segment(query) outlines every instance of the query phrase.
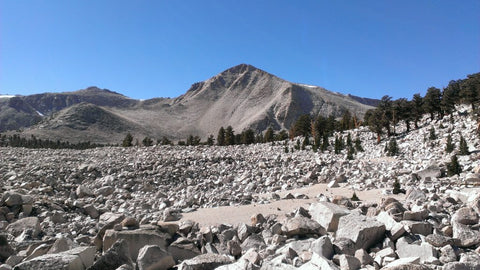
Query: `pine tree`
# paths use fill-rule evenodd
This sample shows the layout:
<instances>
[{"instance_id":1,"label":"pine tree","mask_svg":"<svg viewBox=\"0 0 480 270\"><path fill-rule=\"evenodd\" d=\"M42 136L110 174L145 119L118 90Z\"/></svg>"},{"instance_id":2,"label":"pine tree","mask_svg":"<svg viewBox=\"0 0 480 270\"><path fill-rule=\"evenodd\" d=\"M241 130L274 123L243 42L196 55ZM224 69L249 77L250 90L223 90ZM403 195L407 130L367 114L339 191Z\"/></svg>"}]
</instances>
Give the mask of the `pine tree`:
<instances>
[{"instance_id":1,"label":"pine tree","mask_svg":"<svg viewBox=\"0 0 480 270\"><path fill-rule=\"evenodd\" d=\"M225 130L222 125L222 127L219 130L217 137L217 145L221 146L225 145Z\"/></svg>"},{"instance_id":2,"label":"pine tree","mask_svg":"<svg viewBox=\"0 0 480 270\"><path fill-rule=\"evenodd\" d=\"M376 110L378 110L379 111L378 116L379 121L380 119L380 123L387 131L387 135L389 138L392 134L390 125L393 121L393 106L392 97L386 95L384 96L383 96L378 105Z\"/></svg>"},{"instance_id":3,"label":"pine tree","mask_svg":"<svg viewBox=\"0 0 480 270\"><path fill-rule=\"evenodd\" d=\"M432 126L429 132L429 139L432 140L436 140L437 138L434 127Z\"/></svg>"},{"instance_id":4,"label":"pine tree","mask_svg":"<svg viewBox=\"0 0 480 270\"><path fill-rule=\"evenodd\" d=\"M122 146L125 147L129 147L133 146L132 144L133 140L133 136L129 133L128 133L122 142Z\"/></svg>"},{"instance_id":5,"label":"pine tree","mask_svg":"<svg viewBox=\"0 0 480 270\"><path fill-rule=\"evenodd\" d=\"M460 139L459 149L460 153L458 154L463 155L469 155L469 152L467 143L463 136L461 136Z\"/></svg>"},{"instance_id":6,"label":"pine tree","mask_svg":"<svg viewBox=\"0 0 480 270\"><path fill-rule=\"evenodd\" d=\"M449 134L447 138L447 140L445 150L447 153L451 153L454 150L455 146L452 141L452 138L450 134Z\"/></svg>"},{"instance_id":7,"label":"pine tree","mask_svg":"<svg viewBox=\"0 0 480 270\"><path fill-rule=\"evenodd\" d=\"M396 140L397 139L393 138L389 141L387 151L387 153L388 156L393 156L398 155L399 151L398 145Z\"/></svg>"},{"instance_id":8,"label":"pine tree","mask_svg":"<svg viewBox=\"0 0 480 270\"><path fill-rule=\"evenodd\" d=\"M475 103L476 103L480 100L479 94L477 89L478 85L477 85L471 81L464 84L461 91L461 96L465 102L471 104L472 108L472 110L475 110ZM468 76L471 77L471 75Z\"/></svg>"},{"instance_id":9,"label":"pine tree","mask_svg":"<svg viewBox=\"0 0 480 270\"><path fill-rule=\"evenodd\" d=\"M422 96L418 93L416 94L414 94L411 103L412 101L412 114L415 128L418 129L418 123L420 120L424 112L423 104L424 102Z\"/></svg>"},{"instance_id":10,"label":"pine tree","mask_svg":"<svg viewBox=\"0 0 480 270\"><path fill-rule=\"evenodd\" d=\"M321 151L324 152L329 147L329 143L328 136L329 135L325 134L324 133L323 138L321 146Z\"/></svg>"},{"instance_id":11,"label":"pine tree","mask_svg":"<svg viewBox=\"0 0 480 270\"><path fill-rule=\"evenodd\" d=\"M147 147L152 145L153 143L152 139L148 137L146 137L142 140L142 144Z\"/></svg>"},{"instance_id":12,"label":"pine tree","mask_svg":"<svg viewBox=\"0 0 480 270\"><path fill-rule=\"evenodd\" d=\"M348 133L347 138L347 140L346 145L349 146L353 146L351 135L352 134Z\"/></svg>"},{"instance_id":13,"label":"pine tree","mask_svg":"<svg viewBox=\"0 0 480 270\"><path fill-rule=\"evenodd\" d=\"M364 117L365 121L368 125L371 131L376 133L377 135L377 144L379 144L381 140L381 136L383 133L383 126L384 128L386 117L385 119L384 115L380 109L371 109L366 112Z\"/></svg>"},{"instance_id":14,"label":"pine tree","mask_svg":"<svg viewBox=\"0 0 480 270\"><path fill-rule=\"evenodd\" d=\"M274 132L272 127L269 127L265 133L264 140L266 142L270 142L274 141Z\"/></svg>"},{"instance_id":15,"label":"pine tree","mask_svg":"<svg viewBox=\"0 0 480 270\"><path fill-rule=\"evenodd\" d=\"M341 139L340 140L339 136L335 136L334 149L335 154L340 154L342 150L342 146Z\"/></svg>"},{"instance_id":16,"label":"pine tree","mask_svg":"<svg viewBox=\"0 0 480 270\"><path fill-rule=\"evenodd\" d=\"M214 139L213 135L209 135L209 137L207 139L207 145L211 146L214 145Z\"/></svg>"},{"instance_id":17,"label":"pine tree","mask_svg":"<svg viewBox=\"0 0 480 270\"><path fill-rule=\"evenodd\" d=\"M363 152L364 150L361 144L361 141L359 137L356 137L356 138L354 142L355 146L355 150L358 152Z\"/></svg>"},{"instance_id":18,"label":"pine tree","mask_svg":"<svg viewBox=\"0 0 480 270\"><path fill-rule=\"evenodd\" d=\"M453 155L451 158L451 162L447 164L447 172L448 176L458 175L461 173L462 169L458 161L458 159L456 155Z\"/></svg>"},{"instance_id":19,"label":"pine tree","mask_svg":"<svg viewBox=\"0 0 480 270\"><path fill-rule=\"evenodd\" d=\"M356 194L355 190L350 200L353 201L360 201L360 200Z\"/></svg>"},{"instance_id":20,"label":"pine tree","mask_svg":"<svg viewBox=\"0 0 480 270\"><path fill-rule=\"evenodd\" d=\"M426 112L430 114L430 117L433 122L434 119L435 112L441 115L441 93L440 89L433 87L428 88L428 89L424 99L424 108Z\"/></svg>"},{"instance_id":21,"label":"pine tree","mask_svg":"<svg viewBox=\"0 0 480 270\"><path fill-rule=\"evenodd\" d=\"M225 131L225 144L228 145L234 145L235 143L235 135L232 127L230 126L228 126Z\"/></svg>"},{"instance_id":22,"label":"pine tree","mask_svg":"<svg viewBox=\"0 0 480 270\"><path fill-rule=\"evenodd\" d=\"M172 142L165 136L164 135L160 141L160 144L163 145L172 145Z\"/></svg>"},{"instance_id":23,"label":"pine tree","mask_svg":"<svg viewBox=\"0 0 480 270\"><path fill-rule=\"evenodd\" d=\"M352 160L354 159L354 155L353 157L355 151L352 145L351 145L347 147L348 151L347 149L347 158L348 160Z\"/></svg>"},{"instance_id":24,"label":"pine tree","mask_svg":"<svg viewBox=\"0 0 480 270\"><path fill-rule=\"evenodd\" d=\"M293 147L297 150L300 150L301 144L300 145L300 141L298 138L296 141L296 145Z\"/></svg>"},{"instance_id":25,"label":"pine tree","mask_svg":"<svg viewBox=\"0 0 480 270\"><path fill-rule=\"evenodd\" d=\"M311 121L312 123L311 116L308 114L304 114L299 117L290 130L291 136L292 138L298 136L309 136L311 132Z\"/></svg>"},{"instance_id":26,"label":"pine tree","mask_svg":"<svg viewBox=\"0 0 480 270\"><path fill-rule=\"evenodd\" d=\"M405 191L401 189L400 183L399 183L397 179L395 179L395 181L393 185L393 188L392 193L394 194L405 193Z\"/></svg>"},{"instance_id":27,"label":"pine tree","mask_svg":"<svg viewBox=\"0 0 480 270\"><path fill-rule=\"evenodd\" d=\"M243 131L241 135L241 140L242 144L251 144L255 142L255 134L253 130L252 129L248 129L244 131Z\"/></svg>"}]
</instances>

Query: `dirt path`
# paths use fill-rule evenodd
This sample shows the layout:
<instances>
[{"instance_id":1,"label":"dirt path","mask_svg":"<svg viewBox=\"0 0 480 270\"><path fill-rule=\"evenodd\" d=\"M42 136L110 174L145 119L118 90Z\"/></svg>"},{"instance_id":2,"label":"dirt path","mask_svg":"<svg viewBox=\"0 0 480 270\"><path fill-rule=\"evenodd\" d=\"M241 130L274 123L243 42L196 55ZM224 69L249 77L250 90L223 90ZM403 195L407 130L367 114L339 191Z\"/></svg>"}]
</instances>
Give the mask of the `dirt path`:
<instances>
[{"instance_id":1,"label":"dirt path","mask_svg":"<svg viewBox=\"0 0 480 270\"><path fill-rule=\"evenodd\" d=\"M251 216L260 212L265 216L271 214L276 214L281 217L297 208L301 206L307 209L310 204L317 201L316 196L320 194L331 195L341 195L350 198L354 192L351 188L341 187L332 189L327 187L327 184L318 184L308 187L285 191L277 192L282 197L288 193L294 194L297 193L308 195L309 199L296 199L275 201L267 204L255 204L236 206L227 206L212 208L201 208L194 212L183 214L182 220L193 220L201 225L213 225L222 223L227 224L237 224L243 222L249 224ZM363 201L368 202L375 202L380 203L383 197L394 197L400 200L403 199L404 195L382 195L381 189L375 189L366 191L356 191L357 196Z\"/></svg>"}]
</instances>

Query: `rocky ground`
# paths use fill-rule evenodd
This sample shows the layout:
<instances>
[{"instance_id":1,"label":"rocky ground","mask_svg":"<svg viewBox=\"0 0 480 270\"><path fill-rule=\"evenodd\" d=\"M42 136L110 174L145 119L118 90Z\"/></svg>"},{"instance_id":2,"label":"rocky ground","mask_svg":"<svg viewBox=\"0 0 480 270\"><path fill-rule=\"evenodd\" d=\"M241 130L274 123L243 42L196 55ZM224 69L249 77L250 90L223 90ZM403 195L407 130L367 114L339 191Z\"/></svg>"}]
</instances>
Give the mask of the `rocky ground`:
<instances>
[{"instance_id":1,"label":"rocky ground","mask_svg":"<svg viewBox=\"0 0 480 270\"><path fill-rule=\"evenodd\" d=\"M399 156L389 157L384 153L385 141L377 146L374 134L364 127L350 132L353 138L360 136L365 151L356 154L354 160L348 160L345 152L335 155L332 149L323 153L314 153L310 148L292 151L297 141L287 141L288 154L283 142L245 146L217 147L200 146L196 147L158 146L143 148L101 148L82 151L10 148L0 148L0 257L1 269L215 269L380 269L480 269L480 198L478 184L480 180L479 138L476 134L476 122L464 106L458 112L439 121L423 120L419 129L403 135L404 127L397 127L400 152ZM457 151L460 132L468 143L471 154L458 157L463 170L460 175L446 176L446 164ZM445 153L446 135L451 134L457 146L453 153ZM393 184L397 180L407 195L391 195ZM254 214L242 222L242 212L248 208ZM430 127L435 127L437 139L428 140ZM354 190L361 201L350 200ZM205 207L218 215L204 215Z\"/></svg>"}]
</instances>

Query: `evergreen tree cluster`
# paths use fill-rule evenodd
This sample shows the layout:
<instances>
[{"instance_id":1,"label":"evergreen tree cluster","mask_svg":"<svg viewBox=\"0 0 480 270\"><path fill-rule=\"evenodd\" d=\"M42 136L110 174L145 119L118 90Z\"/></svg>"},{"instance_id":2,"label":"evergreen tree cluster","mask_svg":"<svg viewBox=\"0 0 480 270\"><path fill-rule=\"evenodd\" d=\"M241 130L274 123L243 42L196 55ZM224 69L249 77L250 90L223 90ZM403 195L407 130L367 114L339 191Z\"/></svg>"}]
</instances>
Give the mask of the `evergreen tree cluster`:
<instances>
[{"instance_id":1,"label":"evergreen tree cluster","mask_svg":"<svg viewBox=\"0 0 480 270\"><path fill-rule=\"evenodd\" d=\"M424 114L429 114L431 120L438 118L440 119L453 112L456 104L465 103L471 105L474 110L480 101L480 72L472 75L468 75L466 79L454 81L450 81L447 87L442 90L434 87L428 88L424 98L418 92L409 100L402 98L394 100L389 96L383 96L377 107L366 112L364 120L371 130L377 134L377 142L380 143L381 137L385 132L388 137L396 135L396 127L402 120L406 126L407 132L409 132L413 122L415 128L418 128L418 123Z\"/></svg>"},{"instance_id":2,"label":"evergreen tree cluster","mask_svg":"<svg viewBox=\"0 0 480 270\"><path fill-rule=\"evenodd\" d=\"M264 143L278 141L282 141L288 138L288 134L284 129L277 134L270 126L267 130L264 135L260 133L261 134L256 134L252 129L248 129L243 131L239 134L235 134L235 132L231 126L228 126L226 129L222 126L219 130L217 136L217 145L221 146L232 145L238 145L242 144L247 145L257 143Z\"/></svg>"},{"instance_id":3,"label":"evergreen tree cluster","mask_svg":"<svg viewBox=\"0 0 480 270\"><path fill-rule=\"evenodd\" d=\"M106 145L93 143L87 141L87 142L72 143L58 140L54 141L47 139L41 139L37 138L33 135L29 138L20 137L18 134L10 135L8 136L4 134L2 136L0 133L0 147L21 147L39 149L39 148L60 149L74 149L81 150L105 146Z\"/></svg>"}]
</instances>

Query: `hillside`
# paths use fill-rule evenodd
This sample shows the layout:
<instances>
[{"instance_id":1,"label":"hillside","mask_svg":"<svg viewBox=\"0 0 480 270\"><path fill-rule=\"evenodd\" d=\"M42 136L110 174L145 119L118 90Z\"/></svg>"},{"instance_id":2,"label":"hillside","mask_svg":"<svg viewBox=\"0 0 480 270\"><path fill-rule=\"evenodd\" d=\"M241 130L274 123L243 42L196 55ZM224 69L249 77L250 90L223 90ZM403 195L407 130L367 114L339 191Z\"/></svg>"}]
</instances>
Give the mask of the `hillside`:
<instances>
[{"instance_id":1,"label":"hillside","mask_svg":"<svg viewBox=\"0 0 480 270\"><path fill-rule=\"evenodd\" d=\"M372 107L362 103L362 99L340 94L315 86L291 83L250 65L242 64L226 70L208 80L194 84L186 93L176 98L158 98L142 101L130 99L120 94L108 90L91 87L84 90L56 94L50 93L4 99L0 99L0 120L8 124L0 126L0 131L13 130L23 128L25 135L35 135L41 138L59 139L67 141L87 138L99 143L118 143L118 139L129 132L139 139L146 135L155 138L166 136L172 139L183 139L192 134L205 138L211 134L216 134L220 127L230 125L238 132L252 127L257 133L265 131L271 125L275 130L288 129L299 116L307 113L312 114L333 115L340 117L346 109L361 118L366 111ZM119 118L114 129L100 128L98 123L102 122L103 114L97 114L97 107ZM73 106L82 102L89 103L96 106L83 108L79 117L64 117L81 111L69 109ZM77 124L77 118L84 118L87 114L90 120L82 123L81 129ZM21 108L11 103L12 99L22 104ZM6 119L19 119L17 122ZM85 109L93 109L87 113Z\"/></svg>"}]
</instances>

